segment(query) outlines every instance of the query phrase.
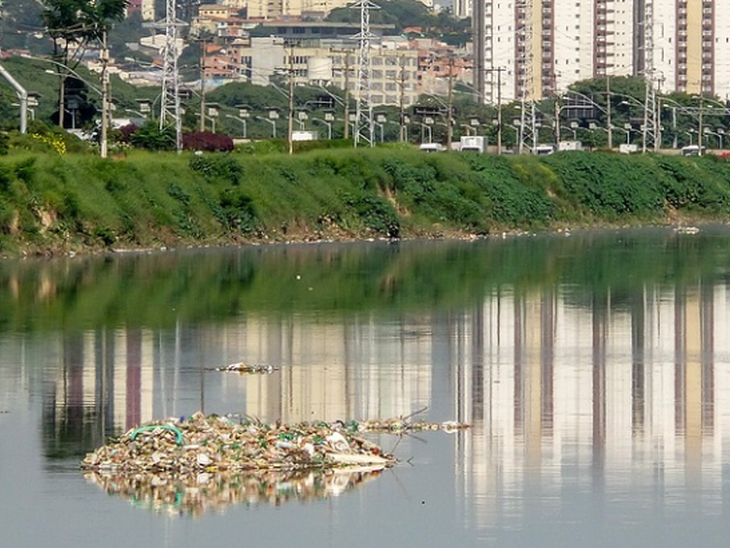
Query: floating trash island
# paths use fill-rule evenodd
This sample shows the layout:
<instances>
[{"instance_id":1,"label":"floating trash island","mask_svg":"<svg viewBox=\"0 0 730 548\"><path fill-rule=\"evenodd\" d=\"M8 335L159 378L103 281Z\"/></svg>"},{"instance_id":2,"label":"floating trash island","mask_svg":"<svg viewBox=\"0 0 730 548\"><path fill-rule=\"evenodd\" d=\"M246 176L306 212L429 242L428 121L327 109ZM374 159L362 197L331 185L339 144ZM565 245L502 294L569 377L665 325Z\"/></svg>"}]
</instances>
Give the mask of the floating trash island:
<instances>
[{"instance_id":1,"label":"floating trash island","mask_svg":"<svg viewBox=\"0 0 730 548\"><path fill-rule=\"evenodd\" d=\"M197 413L188 418L149 423L129 431L85 457L81 465L84 470L127 472L149 471L158 472L229 471L306 469L365 465L383 468L396 465L396 459L356 431L349 429L342 423L311 422L288 425L279 423L269 424L246 419L239 423L227 417Z\"/></svg>"},{"instance_id":2,"label":"floating trash island","mask_svg":"<svg viewBox=\"0 0 730 548\"><path fill-rule=\"evenodd\" d=\"M197 515L206 508L223 506L236 501L250 504L262 501L278 504L285 500L323 498L349 490L398 463L396 458L365 437L365 433L398 435L435 430L450 432L468 428L466 424L454 422L432 423L423 421L411 422L406 418L369 421L302 422L294 424L266 423L246 417L209 415L198 412L190 417L151 422L132 429L86 456L81 463L86 478L106 490L157 510L162 509Z\"/></svg>"}]
</instances>

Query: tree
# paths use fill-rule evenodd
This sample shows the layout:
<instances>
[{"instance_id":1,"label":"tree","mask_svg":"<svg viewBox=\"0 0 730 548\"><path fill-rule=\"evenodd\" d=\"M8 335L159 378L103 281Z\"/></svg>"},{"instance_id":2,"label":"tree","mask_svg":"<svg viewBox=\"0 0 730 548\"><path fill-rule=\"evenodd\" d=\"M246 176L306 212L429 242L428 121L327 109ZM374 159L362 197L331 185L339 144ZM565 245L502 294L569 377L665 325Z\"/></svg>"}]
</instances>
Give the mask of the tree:
<instances>
[{"instance_id":1,"label":"tree","mask_svg":"<svg viewBox=\"0 0 730 548\"><path fill-rule=\"evenodd\" d=\"M123 20L129 0L43 0L42 18L47 32L53 43L53 56L60 79L59 106L58 124L63 128L66 82L69 75L73 73L79 62L83 53L90 44L105 42L105 37L114 22Z\"/></svg>"}]
</instances>

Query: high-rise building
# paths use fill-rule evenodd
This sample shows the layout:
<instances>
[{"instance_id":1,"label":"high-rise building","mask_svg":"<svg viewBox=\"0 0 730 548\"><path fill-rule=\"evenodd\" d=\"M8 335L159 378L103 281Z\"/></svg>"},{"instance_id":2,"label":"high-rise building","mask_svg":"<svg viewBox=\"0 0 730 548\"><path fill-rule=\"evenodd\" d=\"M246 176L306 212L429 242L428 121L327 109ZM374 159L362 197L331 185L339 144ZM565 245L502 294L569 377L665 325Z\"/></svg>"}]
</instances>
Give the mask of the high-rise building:
<instances>
[{"instance_id":1,"label":"high-rise building","mask_svg":"<svg viewBox=\"0 0 730 548\"><path fill-rule=\"evenodd\" d=\"M495 103L499 95L503 101L523 98L527 100L540 99L563 91L574 82L595 77L635 75L647 78L658 92L680 91L697 94L702 93L730 100L730 3L726 0L474 0L472 7L474 25L475 85L486 102Z\"/></svg>"}]
</instances>

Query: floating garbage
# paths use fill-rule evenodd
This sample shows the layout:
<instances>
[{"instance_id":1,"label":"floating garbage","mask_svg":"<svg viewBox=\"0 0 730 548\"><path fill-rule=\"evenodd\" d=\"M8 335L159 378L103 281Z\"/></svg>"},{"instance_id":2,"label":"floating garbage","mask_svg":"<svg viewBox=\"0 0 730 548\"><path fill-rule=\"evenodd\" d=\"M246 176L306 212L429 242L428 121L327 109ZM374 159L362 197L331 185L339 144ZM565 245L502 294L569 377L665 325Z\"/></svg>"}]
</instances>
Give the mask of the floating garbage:
<instances>
[{"instance_id":1,"label":"floating garbage","mask_svg":"<svg viewBox=\"0 0 730 548\"><path fill-rule=\"evenodd\" d=\"M206 472L190 474L148 473L127 474L112 472L88 471L83 475L89 482L97 485L109 494L119 496L130 501L133 506L161 513L198 517L210 511L220 512L232 504L243 504L248 506L271 505L278 506L292 501L307 502L334 497L354 489L379 476L382 471L359 467L332 469L273 471L254 471L242 473L223 472L214 474Z\"/></svg>"},{"instance_id":2,"label":"floating garbage","mask_svg":"<svg viewBox=\"0 0 730 548\"><path fill-rule=\"evenodd\" d=\"M136 505L155 510L197 515L208 509L235 503L255 504L262 502L277 504L293 499L313 499L329 497L353 488L397 463L396 458L365 437L366 433L405 435L410 433L436 430L451 432L468 428L467 424L450 421L439 423L409 420L413 415L388 420L282 423L267 424L249 417L236 415L221 416L197 413L189 417L148 423L132 429L86 456L80 464L86 478L108 492L128 498Z\"/></svg>"},{"instance_id":3,"label":"floating garbage","mask_svg":"<svg viewBox=\"0 0 730 548\"><path fill-rule=\"evenodd\" d=\"M230 418L216 415L206 416L199 412L187 419L150 423L130 431L86 456L80 465L86 470L125 472L152 472L185 473L209 471L287 470L344 467L351 465L365 465L382 468L393 466L397 460L354 430L345 428L342 423L311 422L288 425L277 423L271 425L251 420L236 422Z\"/></svg>"},{"instance_id":4,"label":"floating garbage","mask_svg":"<svg viewBox=\"0 0 730 548\"><path fill-rule=\"evenodd\" d=\"M236 372L244 374L269 374L279 369L271 365L265 364L246 364L243 362L237 362L225 366L209 369L213 371Z\"/></svg>"}]
</instances>

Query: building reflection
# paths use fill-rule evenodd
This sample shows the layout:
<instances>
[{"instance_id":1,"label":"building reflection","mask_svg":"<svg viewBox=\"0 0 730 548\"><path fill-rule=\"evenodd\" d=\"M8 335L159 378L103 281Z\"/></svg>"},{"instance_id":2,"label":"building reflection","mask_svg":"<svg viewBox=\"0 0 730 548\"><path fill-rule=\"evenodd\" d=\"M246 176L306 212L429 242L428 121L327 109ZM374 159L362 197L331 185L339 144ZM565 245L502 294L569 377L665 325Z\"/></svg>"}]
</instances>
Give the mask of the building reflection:
<instances>
[{"instance_id":1,"label":"building reflection","mask_svg":"<svg viewBox=\"0 0 730 548\"><path fill-rule=\"evenodd\" d=\"M366 419L405 416L427 407L435 420L455 419L473 424L472 430L455 438L456 478L465 505L464 517L481 529L522 516L532 495L558 499L561 490L577 487L609 496L641 484L663 492L677 486L719 490L728 460L723 450L730 436L730 367L715 367L716 360L726 365L730 351L727 287L697 283L674 287L641 287L631 294L581 293L571 287L547 287L528 293L500 286L470 310L385 320L375 315L322 318L315 315L280 318L245 316L221 325L187 326L178 324L172 329L98 329L42 342L59 363L44 369L44 439L48 456L61 456L99 446L110 433L123 431L145 421L195 412L238 413L267 420ZM213 372L209 369L241 360L277 366L273 375L247 375Z\"/></svg>"},{"instance_id":2,"label":"building reflection","mask_svg":"<svg viewBox=\"0 0 730 548\"><path fill-rule=\"evenodd\" d=\"M647 287L629 296L591 295L588 304L565 293L561 299L547 292L521 296L505 290L494 294L472 312L473 332L466 337L482 343L458 363L461 415L475 424L471 435L466 437L460 485L467 506L463 512L471 524L486 529L525 514L524 504L538 496L559 499L563 489L590 489L610 501L612 493L637 490L638 503L654 504L649 498L678 486L695 493L708 492L707 500L721 501L721 474L728 463L722 449L730 433L730 377L726 368L715 369L716 356L730 356L730 343L716 335L728 332L727 288L700 283L668 290Z\"/></svg>"}]
</instances>

